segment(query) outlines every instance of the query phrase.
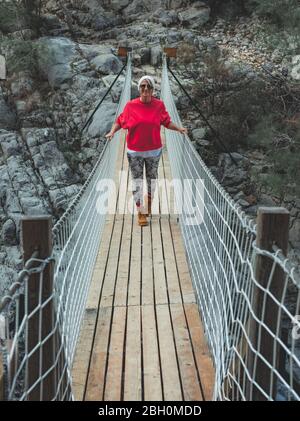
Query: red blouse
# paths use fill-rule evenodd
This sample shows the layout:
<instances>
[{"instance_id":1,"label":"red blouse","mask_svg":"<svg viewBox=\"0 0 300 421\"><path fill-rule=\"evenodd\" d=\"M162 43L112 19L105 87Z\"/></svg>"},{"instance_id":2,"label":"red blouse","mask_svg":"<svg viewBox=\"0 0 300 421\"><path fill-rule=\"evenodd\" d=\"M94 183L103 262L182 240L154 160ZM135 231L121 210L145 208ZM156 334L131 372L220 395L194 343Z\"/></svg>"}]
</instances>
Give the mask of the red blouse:
<instances>
[{"instance_id":1,"label":"red blouse","mask_svg":"<svg viewBox=\"0 0 300 421\"><path fill-rule=\"evenodd\" d=\"M153 96L150 103L144 103L138 98L132 100L127 103L123 111L119 116L116 121L123 129L128 129L127 139L127 145L130 150L139 151L146 151L160 148L162 146L160 134L160 126L163 125L167 128L171 121L170 117L162 101L154 97Z\"/></svg>"}]
</instances>

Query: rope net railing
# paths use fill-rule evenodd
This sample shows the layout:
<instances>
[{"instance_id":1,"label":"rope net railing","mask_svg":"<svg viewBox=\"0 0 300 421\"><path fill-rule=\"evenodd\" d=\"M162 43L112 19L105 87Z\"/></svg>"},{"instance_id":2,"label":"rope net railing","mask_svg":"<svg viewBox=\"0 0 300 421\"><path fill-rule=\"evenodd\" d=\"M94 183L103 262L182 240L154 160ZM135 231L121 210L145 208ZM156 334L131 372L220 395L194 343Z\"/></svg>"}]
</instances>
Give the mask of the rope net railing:
<instances>
[{"instance_id":1,"label":"rope net railing","mask_svg":"<svg viewBox=\"0 0 300 421\"><path fill-rule=\"evenodd\" d=\"M256 245L258 227L230 197L210 172L187 136L167 129L165 135L173 181L176 205L187 257L202 320L215 368L215 377L214 400L300 400L300 315L300 286L298 269L286 259L280 250L267 251ZM182 126L171 92L166 58L164 56L161 89L161 97L164 102L173 122L178 126Z\"/></svg>"},{"instance_id":2,"label":"rope net railing","mask_svg":"<svg viewBox=\"0 0 300 421\"><path fill-rule=\"evenodd\" d=\"M93 270L107 215L96 204L102 192L98 191L103 180L112 179L115 169L119 142L115 139L106 143L99 158L89 177L80 191L61 218L52 228L52 243L53 249L50 258L34 260L34 268L24 269L20 275L17 283L12 286L8 294L2 301L0 312L0 336L4 355L6 400L73 400L72 389L71 371ZM131 95L131 57L128 53L126 76L116 115L119 115ZM53 271L53 287L45 295L45 289L49 289L49 285L45 288L45 274L46 270ZM32 283L35 283L35 291L36 301L31 309L27 302ZM47 354L52 354L52 361L47 363ZM43 326L50 318L49 327ZM118 139L121 135L119 131L114 137ZM32 328L35 332L32 336Z\"/></svg>"}]
</instances>

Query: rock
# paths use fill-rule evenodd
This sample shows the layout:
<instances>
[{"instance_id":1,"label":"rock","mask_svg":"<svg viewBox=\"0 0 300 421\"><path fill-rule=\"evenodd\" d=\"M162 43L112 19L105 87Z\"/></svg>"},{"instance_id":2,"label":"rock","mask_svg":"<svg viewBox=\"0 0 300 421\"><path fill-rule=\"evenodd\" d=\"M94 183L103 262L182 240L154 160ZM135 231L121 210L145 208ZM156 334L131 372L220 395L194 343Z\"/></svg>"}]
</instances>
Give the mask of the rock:
<instances>
[{"instance_id":1,"label":"rock","mask_svg":"<svg viewBox=\"0 0 300 421\"><path fill-rule=\"evenodd\" d=\"M16 129L17 122L17 118L15 113L8 105L2 96L1 86L0 89L0 128L3 129L12 130Z\"/></svg>"},{"instance_id":2,"label":"rock","mask_svg":"<svg viewBox=\"0 0 300 421\"><path fill-rule=\"evenodd\" d=\"M112 0L110 1L110 5L112 9L113 10L114 10L118 12L122 10L130 4L130 0Z\"/></svg>"},{"instance_id":3,"label":"rock","mask_svg":"<svg viewBox=\"0 0 300 421\"><path fill-rule=\"evenodd\" d=\"M199 8L191 7L183 11L178 13L178 16L180 21L182 25L187 26L193 29L198 29L206 23L207 23L210 17L210 8L205 6Z\"/></svg>"},{"instance_id":4,"label":"rock","mask_svg":"<svg viewBox=\"0 0 300 421\"><path fill-rule=\"evenodd\" d=\"M16 245L18 242L17 243L16 227L15 222L11 219L9 219L3 224L1 238L5 245L8 246Z\"/></svg>"},{"instance_id":5,"label":"rock","mask_svg":"<svg viewBox=\"0 0 300 421\"><path fill-rule=\"evenodd\" d=\"M100 107L96 112L90 125L89 124L88 133L91 137L99 137L105 135L110 130L115 118L115 114L117 109L117 104L113 104L110 102L104 101Z\"/></svg>"},{"instance_id":6,"label":"rock","mask_svg":"<svg viewBox=\"0 0 300 421\"><path fill-rule=\"evenodd\" d=\"M174 10L167 10L160 8L154 12L152 16L152 20L157 23L159 23L166 27L174 25L178 23L178 13Z\"/></svg>"},{"instance_id":7,"label":"rock","mask_svg":"<svg viewBox=\"0 0 300 421\"><path fill-rule=\"evenodd\" d=\"M257 197L256 197L253 195L249 195L245 197L245 199L249 204L250 205L255 205L257 202Z\"/></svg>"},{"instance_id":8,"label":"rock","mask_svg":"<svg viewBox=\"0 0 300 421\"><path fill-rule=\"evenodd\" d=\"M300 219L295 219L293 222L292 227L290 230L289 236L289 240L293 246L294 247L300 247Z\"/></svg>"},{"instance_id":9,"label":"rock","mask_svg":"<svg viewBox=\"0 0 300 421\"><path fill-rule=\"evenodd\" d=\"M75 42L63 37L57 37L53 38L49 37L44 37L39 40L38 49L38 65L43 76L46 77L51 87L56 88L60 87L61 84L71 79L73 74L71 64L77 54Z\"/></svg>"},{"instance_id":10,"label":"rock","mask_svg":"<svg viewBox=\"0 0 300 421\"><path fill-rule=\"evenodd\" d=\"M274 207L278 205L276 203L269 195L262 193L259 198L258 201L258 205L261 206Z\"/></svg>"},{"instance_id":11,"label":"rock","mask_svg":"<svg viewBox=\"0 0 300 421\"><path fill-rule=\"evenodd\" d=\"M151 47L150 54L150 64L155 67L157 67L161 65L162 59L162 52L161 47L160 45L156 45L158 46Z\"/></svg>"},{"instance_id":12,"label":"rock","mask_svg":"<svg viewBox=\"0 0 300 421\"><path fill-rule=\"evenodd\" d=\"M31 94L33 91L33 85L34 85L33 81L29 75L25 73L19 73L18 78L18 79L12 82L11 85L11 91L13 96L18 97L23 97L23 96Z\"/></svg>"},{"instance_id":13,"label":"rock","mask_svg":"<svg viewBox=\"0 0 300 421\"><path fill-rule=\"evenodd\" d=\"M217 44L215 39L211 37L208 37L201 36L197 37L199 47L201 46L209 49L217 47Z\"/></svg>"},{"instance_id":14,"label":"rock","mask_svg":"<svg viewBox=\"0 0 300 421\"><path fill-rule=\"evenodd\" d=\"M118 73L121 70L122 66L122 62L119 60L120 59L112 54L103 54L103 55L95 57L95 58L91 60L91 64L93 64L97 70L104 74Z\"/></svg>"},{"instance_id":15,"label":"rock","mask_svg":"<svg viewBox=\"0 0 300 421\"><path fill-rule=\"evenodd\" d=\"M17 274L15 270L15 269L10 268L5 265L0 265L0 280L1 278L0 287L0 297L3 297L12 283L16 280Z\"/></svg>"},{"instance_id":16,"label":"rock","mask_svg":"<svg viewBox=\"0 0 300 421\"><path fill-rule=\"evenodd\" d=\"M49 29L56 29L61 28L62 25L59 19L56 15L48 14L44 14L42 17L42 21L45 26Z\"/></svg>"},{"instance_id":17,"label":"rock","mask_svg":"<svg viewBox=\"0 0 300 421\"><path fill-rule=\"evenodd\" d=\"M206 128L199 128L192 130L192 136L194 140L198 140L202 139L206 136L206 132L207 132Z\"/></svg>"},{"instance_id":18,"label":"rock","mask_svg":"<svg viewBox=\"0 0 300 421\"><path fill-rule=\"evenodd\" d=\"M0 129L0 142L2 150L6 159L12 156L21 155L23 151L23 149L21 145L21 141L18 137L16 133L3 130Z\"/></svg>"},{"instance_id":19,"label":"rock","mask_svg":"<svg viewBox=\"0 0 300 421\"><path fill-rule=\"evenodd\" d=\"M128 21L128 17L131 18L135 18L137 15L142 14L146 12L148 12L144 3L138 0L134 0L130 2L127 7L122 10L122 13L124 17L127 17L126 21L127 19Z\"/></svg>"},{"instance_id":20,"label":"rock","mask_svg":"<svg viewBox=\"0 0 300 421\"><path fill-rule=\"evenodd\" d=\"M145 47L140 50L141 62L142 65L146 64L150 64L151 58L151 52L150 48Z\"/></svg>"},{"instance_id":21,"label":"rock","mask_svg":"<svg viewBox=\"0 0 300 421\"><path fill-rule=\"evenodd\" d=\"M124 85L125 77L121 75L115 83L113 87L110 92L114 102L118 103L121 95L122 91ZM113 75L108 75L104 77L103 76L102 80L107 88L109 88L113 82L115 78L115 76ZM102 96L101 94L100 98Z\"/></svg>"}]
</instances>

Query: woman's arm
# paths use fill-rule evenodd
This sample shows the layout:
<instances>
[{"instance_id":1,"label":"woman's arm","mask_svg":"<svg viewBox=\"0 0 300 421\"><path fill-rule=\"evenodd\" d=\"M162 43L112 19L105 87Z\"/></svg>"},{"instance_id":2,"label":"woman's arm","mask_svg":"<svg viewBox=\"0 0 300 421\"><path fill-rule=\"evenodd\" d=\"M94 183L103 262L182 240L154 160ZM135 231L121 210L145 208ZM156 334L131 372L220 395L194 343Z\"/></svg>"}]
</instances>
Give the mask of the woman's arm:
<instances>
[{"instance_id":1,"label":"woman's arm","mask_svg":"<svg viewBox=\"0 0 300 421\"><path fill-rule=\"evenodd\" d=\"M168 129L172 130L177 131L183 134L187 134L187 129L183 127L179 127L177 126L172 122L167 126L167 130Z\"/></svg>"},{"instance_id":2,"label":"woman's arm","mask_svg":"<svg viewBox=\"0 0 300 421\"><path fill-rule=\"evenodd\" d=\"M117 123L114 123L109 133L108 133L104 136L110 141L113 137L115 133L119 130L120 130L121 126Z\"/></svg>"}]
</instances>

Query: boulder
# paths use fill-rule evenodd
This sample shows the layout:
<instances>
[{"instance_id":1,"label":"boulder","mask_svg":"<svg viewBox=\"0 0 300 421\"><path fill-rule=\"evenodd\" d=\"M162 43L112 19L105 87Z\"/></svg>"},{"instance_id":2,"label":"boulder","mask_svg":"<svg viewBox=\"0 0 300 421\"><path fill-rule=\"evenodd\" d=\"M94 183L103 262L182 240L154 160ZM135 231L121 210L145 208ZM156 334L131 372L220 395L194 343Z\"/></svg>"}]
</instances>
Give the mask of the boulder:
<instances>
[{"instance_id":1,"label":"boulder","mask_svg":"<svg viewBox=\"0 0 300 421\"><path fill-rule=\"evenodd\" d=\"M90 61L95 66L97 70L104 74L109 74L113 73L116 74L120 71L122 67L122 63L119 58L112 54L105 54L96 57Z\"/></svg>"},{"instance_id":2,"label":"boulder","mask_svg":"<svg viewBox=\"0 0 300 421\"><path fill-rule=\"evenodd\" d=\"M151 47L150 54L150 63L152 66L157 67L161 65L162 59L162 50L160 45L156 45L158 46Z\"/></svg>"},{"instance_id":3,"label":"boulder","mask_svg":"<svg viewBox=\"0 0 300 421\"><path fill-rule=\"evenodd\" d=\"M115 118L115 114L117 109L117 104L112 103L104 101L100 107L96 112L90 125L88 129L88 134L93 137L97 137L104 136L110 130Z\"/></svg>"},{"instance_id":4,"label":"boulder","mask_svg":"<svg viewBox=\"0 0 300 421\"><path fill-rule=\"evenodd\" d=\"M51 87L56 88L60 87L63 83L67 82L71 79L73 74L71 66L72 62L78 54L76 50L76 44L72 41L64 37L57 37L53 38L49 37L44 37L39 40L38 53L38 63L41 74L46 77Z\"/></svg>"},{"instance_id":5,"label":"boulder","mask_svg":"<svg viewBox=\"0 0 300 421\"><path fill-rule=\"evenodd\" d=\"M9 219L3 224L1 236L3 243L7 246L17 245L17 240L16 227L15 222L11 219Z\"/></svg>"},{"instance_id":6,"label":"boulder","mask_svg":"<svg viewBox=\"0 0 300 421\"><path fill-rule=\"evenodd\" d=\"M9 106L4 99L1 94L1 87L0 89L0 125L1 129L13 130L16 128L17 122L17 118L15 113Z\"/></svg>"},{"instance_id":7,"label":"boulder","mask_svg":"<svg viewBox=\"0 0 300 421\"><path fill-rule=\"evenodd\" d=\"M18 138L16 133L3 130L0 129L0 141L2 150L6 159L12 156L14 156L22 154L23 150L20 140Z\"/></svg>"},{"instance_id":8,"label":"boulder","mask_svg":"<svg viewBox=\"0 0 300 421\"><path fill-rule=\"evenodd\" d=\"M185 26L189 27L193 29L197 29L201 27L208 22L208 21L210 17L210 8L205 6L198 8L192 7L178 13L178 16L180 21L183 26Z\"/></svg>"}]
</instances>

